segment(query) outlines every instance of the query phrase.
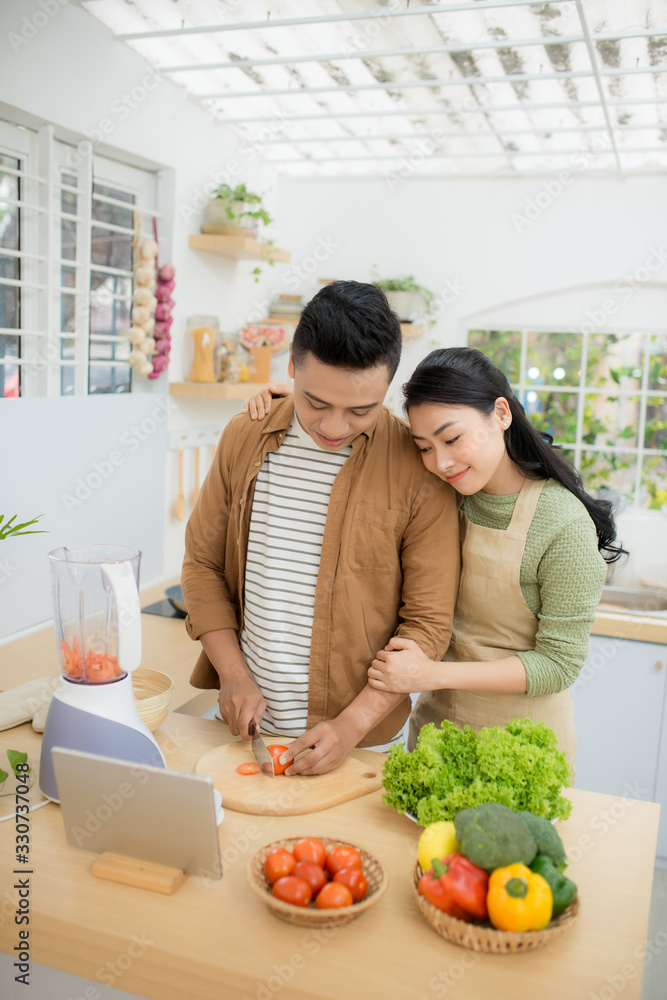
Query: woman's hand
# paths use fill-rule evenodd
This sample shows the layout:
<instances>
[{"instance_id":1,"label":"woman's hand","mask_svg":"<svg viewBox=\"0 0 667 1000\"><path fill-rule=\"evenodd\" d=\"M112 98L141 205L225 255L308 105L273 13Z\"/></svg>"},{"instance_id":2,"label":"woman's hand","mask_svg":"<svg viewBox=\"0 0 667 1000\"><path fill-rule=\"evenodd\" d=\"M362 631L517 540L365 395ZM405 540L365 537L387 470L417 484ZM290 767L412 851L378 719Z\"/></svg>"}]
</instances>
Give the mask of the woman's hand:
<instances>
[{"instance_id":1,"label":"woman's hand","mask_svg":"<svg viewBox=\"0 0 667 1000\"><path fill-rule=\"evenodd\" d=\"M433 690L433 671L438 664L428 658L414 640L394 636L384 650L379 651L368 671L368 681L370 686L379 691L394 693L414 693L422 691Z\"/></svg>"},{"instance_id":2,"label":"woman's hand","mask_svg":"<svg viewBox=\"0 0 667 1000\"><path fill-rule=\"evenodd\" d=\"M292 386L287 384L278 382L270 382L257 394L247 400L244 404L242 412L249 412L251 419L255 420L264 418L270 412L271 402L273 397L283 397L292 394Z\"/></svg>"}]
</instances>

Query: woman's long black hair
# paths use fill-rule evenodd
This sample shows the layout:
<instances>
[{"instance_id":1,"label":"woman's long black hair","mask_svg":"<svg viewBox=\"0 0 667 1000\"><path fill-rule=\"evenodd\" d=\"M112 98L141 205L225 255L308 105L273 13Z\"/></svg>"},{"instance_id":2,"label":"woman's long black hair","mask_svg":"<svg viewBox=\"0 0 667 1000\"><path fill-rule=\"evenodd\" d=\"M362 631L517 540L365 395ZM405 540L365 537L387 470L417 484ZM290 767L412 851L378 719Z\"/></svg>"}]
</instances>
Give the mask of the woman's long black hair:
<instances>
[{"instance_id":1,"label":"woman's long black hair","mask_svg":"<svg viewBox=\"0 0 667 1000\"><path fill-rule=\"evenodd\" d=\"M616 530L612 513L612 504L606 500L594 498L585 491L581 476L553 446L553 436L536 431L528 419L521 404L514 394L505 375L478 349L455 347L433 351L420 363L403 389L406 410L424 403L459 405L473 407L488 416L492 413L497 399L502 396L508 401L513 421L504 434L507 453L516 466L530 478L557 480L584 505L595 525L598 539L598 548L607 563L614 563L626 552L616 540Z\"/></svg>"}]
</instances>

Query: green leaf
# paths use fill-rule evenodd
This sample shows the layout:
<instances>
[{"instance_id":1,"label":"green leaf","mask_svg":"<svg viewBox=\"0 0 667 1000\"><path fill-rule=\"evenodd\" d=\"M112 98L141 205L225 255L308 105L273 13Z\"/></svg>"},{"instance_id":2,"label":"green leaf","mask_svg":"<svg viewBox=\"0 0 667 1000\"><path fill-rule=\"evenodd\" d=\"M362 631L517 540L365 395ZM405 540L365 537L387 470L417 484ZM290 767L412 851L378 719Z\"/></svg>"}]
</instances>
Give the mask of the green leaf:
<instances>
[{"instance_id":1,"label":"green leaf","mask_svg":"<svg viewBox=\"0 0 667 1000\"><path fill-rule=\"evenodd\" d=\"M18 765L27 763L27 753L8 749L6 753L11 767L15 775L18 777L17 767Z\"/></svg>"},{"instance_id":2,"label":"green leaf","mask_svg":"<svg viewBox=\"0 0 667 1000\"><path fill-rule=\"evenodd\" d=\"M0 791L1 791L8 777L9 777L8 772L5 771L0 768Z\"/></svg>"},{"instance_id":3,"label":"green leaf","mask_svg":"<svg viewBox=\"0 0 667 1000\"><path fill-rule=\"evenodd\" d=\"M46 530L28 531L22 530L37 522L43 515L42 513L31 520L16 525L12 525L18 515L13 515L0 530L0 540L4 539L10 535L16 535L36 533L50 533ZM0 521L3 519L0 516Z\"/></svg>"},{"instance_id":4,"label":"green leaf","mask_svg":"<svg viewBox=\"0 0 667 1000\"><path fill-rule=\"evenodd\" d=\"M10 533L10 527L15 519L16 519L17 515L15 514L8 520L4 526L3 530L3 534L7 534Z\"/></svg>"}]
</instances>

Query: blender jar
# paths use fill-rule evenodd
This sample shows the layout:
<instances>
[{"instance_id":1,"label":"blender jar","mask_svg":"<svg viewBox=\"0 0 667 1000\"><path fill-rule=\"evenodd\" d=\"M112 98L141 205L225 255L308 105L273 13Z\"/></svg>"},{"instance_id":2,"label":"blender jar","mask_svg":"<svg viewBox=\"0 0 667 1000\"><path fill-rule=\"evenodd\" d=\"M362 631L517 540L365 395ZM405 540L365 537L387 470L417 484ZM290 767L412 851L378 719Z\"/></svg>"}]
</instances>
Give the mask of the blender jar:
<instances>
[{"instance_id":1,"label":"blender jar","mask_svg":"<svg viewBox=\"0 0 667 1000\"><path fill-rule=\"evenodd\" d=\"M136 668L141 660L141 625L138 589L141 552L135 548L119 545L94 545L78 549L59 548L49 553L56 636L62 674L66 680L80 684L100 684L114 681Z\"/></svg>"}]
</instances>

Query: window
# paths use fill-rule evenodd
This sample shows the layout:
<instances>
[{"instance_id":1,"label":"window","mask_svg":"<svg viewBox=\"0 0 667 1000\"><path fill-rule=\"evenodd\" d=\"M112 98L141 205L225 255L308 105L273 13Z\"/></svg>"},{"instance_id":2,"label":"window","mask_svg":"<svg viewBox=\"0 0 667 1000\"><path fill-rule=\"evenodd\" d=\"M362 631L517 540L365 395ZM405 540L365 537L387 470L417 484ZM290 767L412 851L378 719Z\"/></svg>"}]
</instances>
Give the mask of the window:
<instances>
[{"instance_id":1,"label":"window","mask_svg":"<svg viewBox=\"0 0 667 1000\"><path fill-rule=\"evenodd\" d=\"M75 146L55 139L51 125L36 132L0 121L0 396L80 395L131 391L130 346L125 338L130 325L132 286L132 246L135 211L141 215L144 233L151 234L157 196L157 174L91 154L89 142Z\"/></svg>"},{"instance_id":2,"label":"window","mask_svg":"<svg viewBox=\"0 0 667 1000\"><path fill-rule=\"evenodd\" d=\"M582 472L588 490L615 492L639 506L661 508L667 486L667 334L650 331L621 331L614 333L553 332L536 328L510 331L474 330L468 332L468 345L482 350L507 376L533 425L549 433Z\"/></svg>"}]
</instances>

